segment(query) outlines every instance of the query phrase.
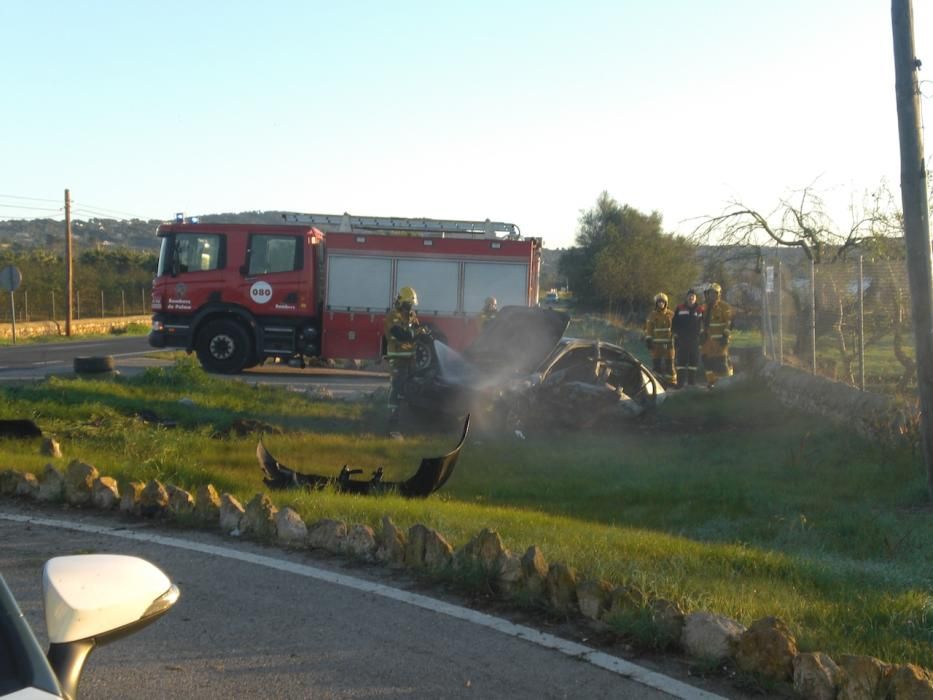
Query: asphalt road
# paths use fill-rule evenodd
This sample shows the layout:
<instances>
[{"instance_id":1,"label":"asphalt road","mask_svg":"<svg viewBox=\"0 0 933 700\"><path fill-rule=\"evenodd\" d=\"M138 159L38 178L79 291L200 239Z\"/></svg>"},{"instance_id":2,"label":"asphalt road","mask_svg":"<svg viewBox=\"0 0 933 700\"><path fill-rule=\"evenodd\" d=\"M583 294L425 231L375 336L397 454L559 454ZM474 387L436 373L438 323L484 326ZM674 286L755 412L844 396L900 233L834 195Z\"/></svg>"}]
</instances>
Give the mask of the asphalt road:
<instances>
[{"instance_id":1,"label":"asphalt road","mask_svg":"<svg viewBox=\"0 0 933 700\"><path fill-rule=\"evenodd\" d=\"M143 355L154 352L145 336L124 337L116 336L112 338L85 340L79 338L69 341L54 343L22 343L0 347L0 371L21 370L31 370L40 371L44 368L60 367L64 370L71 370L73 358L77 356L100 355L113 355L117 358L125 358Z\"/></svg>"},{"instance_id":2,"label":"asphalt road","mask_svg":"<svg viewBox=\"0 0 933 700\"><path fill-rule=\"evenodd\" d=\"M614 671L594 663L607 655L573 646L562 650L541 645L538 632L525 627L515 636L512 624L447 602L423 598L413 590L413 583L380 567L349 566L334 559L319 559L306 552L288 552L200 532L185 532L110 516L7 502L0 503L0 570L42 643L46 645L40 588L42 563L52 556L77 553L118 553L139 555L161 566L183 592L175 608L151 627L93 653L80 686L83 698L314 698L318 699L397 698L500 698L537 700L555 698L625 698L660 700L665 697L708 698L717 697L621 661ZM628 679L634 672L643 682Z\"/></svg>"},{"instance_id":3,"label":"asphalt road","mask_svg":"<svg viewBox=\"0 0 933 700\"><path fill-rule=\"evenodd\" d=\"M36 380L52 374L69 374L73 372L73 359L78 356L113 355L116 368L122 375L131 376L149 367L170 365L173 361L154 357L156 351L148 345L147 337L134 336L50 343L19 344L0 347L0 383ZM354 398L389 386L387 373L318 368L298 369L280 365L270 365L254 368L236 376L214 375L229 380L258 384L283 386L295 391L327 390L337 398Z\"/></svg>"}]
</instances>

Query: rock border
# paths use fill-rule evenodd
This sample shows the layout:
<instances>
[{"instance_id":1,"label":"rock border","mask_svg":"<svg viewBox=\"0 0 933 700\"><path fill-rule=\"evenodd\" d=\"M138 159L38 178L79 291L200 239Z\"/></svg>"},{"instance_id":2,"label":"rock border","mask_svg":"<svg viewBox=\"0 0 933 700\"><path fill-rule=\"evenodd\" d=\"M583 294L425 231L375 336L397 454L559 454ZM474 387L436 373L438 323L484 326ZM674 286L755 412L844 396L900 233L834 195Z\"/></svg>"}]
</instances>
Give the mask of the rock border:
<instances>
[{"instance_id":1,"label":"rock border","mask_svg":"<svg viewBox=\"0 0 933 700\"><path fill-rule=\"evenodd\" d=\"M627 613L644 613L652 623L657 639L665 648L676 649L707 665L727 663L769 684L792 684L796 693L807 700L931 700L933 696L933 672L912 664L889 664L870 656L843 655L833 658L823 652L799 652L794 634L782 620L773 616L756 620L747 628L736 620L708 611L685 612L676 602L658 598L652 599L637 588L589 578L562 563L548 563L542 550L533 544L520 556L506 548L497 530L483 529L457 550L439 532L421 523L403 531L385 514L378 532L365 525L324 518L307 525L291 507L278 508L266 493L258 493L244 506L230 493L219 494L213 485L201 486L194 495L178 487L154 479L145 484L102 476L95 467L75 458L63 471L48 463L41 477L10 468L0 471L0 496L63 504L133 517L175 519L215 526L232 537L246 537L287 548L308 548L397 568L437 574L468 571L477 574L498 598L521 600L570 618L586 621L609 633L614 620Z\"/></svg>"}]
</instances>

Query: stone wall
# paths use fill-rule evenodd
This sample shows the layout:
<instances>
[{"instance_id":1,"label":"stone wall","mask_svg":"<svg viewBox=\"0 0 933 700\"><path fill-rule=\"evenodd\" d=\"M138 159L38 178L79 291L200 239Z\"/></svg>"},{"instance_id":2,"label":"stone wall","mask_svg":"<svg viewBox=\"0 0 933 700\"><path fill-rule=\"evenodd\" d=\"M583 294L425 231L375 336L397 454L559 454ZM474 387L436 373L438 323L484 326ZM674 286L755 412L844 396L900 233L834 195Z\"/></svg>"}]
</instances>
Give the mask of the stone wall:
<instances>
[{"instance_id":1,"label":"stone wall","mask_svg":"<svg viewBox=\"0 0 933 700\"><path fill-rule=\"evenodd\" d=\"M151 315L133 316L81 319L72 321L72 335L104 334L118 332L131 324L143 324L147 326L151 323ZM16 322L16 338L21 339L39 336L65 336L65 323L63 319L59 321L46 321ZM0 339L12 340L12 323L0 324Z\"/></svg>"},{"instance_id":2,"label":"stone wall","mask_svg":"<svg viewBox=\"0 0 933 700\"><path fill-rule=\"evenodd\" d=\"M846 384L810 374L802 370L773 362L762 361L750 369L763 380L783 405L829 418L835 422L849 425L859 434L869 437L876 437L879 433L902 432L912 421L908 410L889 397L862 391Z\"/></svg>"}]
</instances>

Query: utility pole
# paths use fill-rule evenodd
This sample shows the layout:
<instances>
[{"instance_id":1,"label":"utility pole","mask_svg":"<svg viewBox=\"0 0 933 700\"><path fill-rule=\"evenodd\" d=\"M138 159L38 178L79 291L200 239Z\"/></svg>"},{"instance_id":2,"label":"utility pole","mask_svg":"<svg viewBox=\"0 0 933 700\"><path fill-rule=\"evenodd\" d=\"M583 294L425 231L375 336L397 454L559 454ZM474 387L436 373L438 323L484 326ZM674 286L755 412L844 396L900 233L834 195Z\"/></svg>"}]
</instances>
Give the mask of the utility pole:
<instances>
[{"instance_id":1,"label":"utility pole","mask_svg":"<svg viewBox=\"0 0 933 700\"><path fill-rule=\"evenodd\" d=\"M67 338L72 336L73 304L73 276L72 253L72 237L70 204L71 204L69 189L65 189L65 217L66 271L66 299L65 330Z\"/></svg>"},{"instance_id":2,"label":"utility pole","mask_svg":"<svg viewBox=\"0 0 933 700\"><path fill-rule=\"evenodd\" d=\"M918 75L920 63L915 54L913 31L912 0L891 0L895 72L895 84L901 164L901 188L907 261L914 329L917 371L921 413L922 451L926 468L929 497L933 502L933 256L930 237L926 177L920 116Z\"/></svg>"}]
</instances>

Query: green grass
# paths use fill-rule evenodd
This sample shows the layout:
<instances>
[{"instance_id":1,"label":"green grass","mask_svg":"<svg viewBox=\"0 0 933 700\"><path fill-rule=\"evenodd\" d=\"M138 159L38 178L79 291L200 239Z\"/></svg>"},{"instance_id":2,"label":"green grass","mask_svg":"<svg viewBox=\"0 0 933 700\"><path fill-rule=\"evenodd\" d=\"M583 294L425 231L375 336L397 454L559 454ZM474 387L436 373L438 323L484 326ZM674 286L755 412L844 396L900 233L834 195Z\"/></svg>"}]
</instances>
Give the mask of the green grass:
<instances>
[{"instance_id":1,"label":"green grass","mask_svg":"<svg viewBox=\"0 0 933 700\"><path fill-rule=\"evenodd\" d=\"M784 410L762 389L746 385L740 391L698 392L670 398L656 416L615 433L530 435L528 440L474 430L454 475L442 491L426 500L409 501L396 497L354 497L329 493L273 493L276 504L294 506L308 522L324 517L377 525L386 513L403 529L419 521L436 528L458 547L484 527L495 528L514 552L537 543L551 562L563 561L587 576L633 585L652 595L674 599L690 610L713 610L747 623L770 614L787 620L804 650L870 654L891 662L914 662L933 669L933 520L919 458L904 447L864 441L837 427ZM391 480L409 476L423 456L448 451L458 430L407 434L403 442L385 438L382 401L315 401L302 394L214 379L186 359L172 369L152 369L137 378L94 381L53 378L41 384L0 390L0 418L30 417L61 441L65 459L80 457L110 476L165 480L193 490L206 481L245 500L264 489L255 459L256 434L239 437L227 430L237 418L251 418L268 424L264 443L279 460L297 469L335 474L344 463L370 470L382 464ZM40 472L48 459L38 456L36 444L0 440L0 466ZM143 408L179 422L177 429L160 428L135 417Z\"/></svg>"}]
</instances>

